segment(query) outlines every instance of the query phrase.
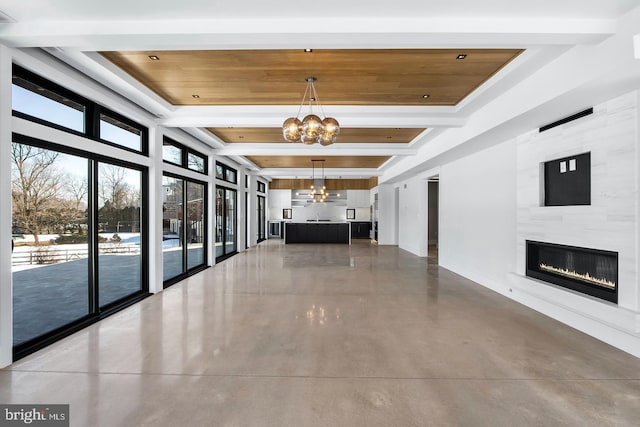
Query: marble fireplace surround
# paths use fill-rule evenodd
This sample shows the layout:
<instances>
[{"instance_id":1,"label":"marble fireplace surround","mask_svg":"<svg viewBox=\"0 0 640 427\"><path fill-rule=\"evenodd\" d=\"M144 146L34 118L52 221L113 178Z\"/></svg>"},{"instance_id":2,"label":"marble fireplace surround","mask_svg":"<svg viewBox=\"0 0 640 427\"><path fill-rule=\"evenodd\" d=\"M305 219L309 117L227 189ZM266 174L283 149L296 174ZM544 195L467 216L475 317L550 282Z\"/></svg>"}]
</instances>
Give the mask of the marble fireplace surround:
<instances>
[{"instance_id":1,"label":"marble fireplace surround","mask_svg":"<svg viewBox=\"0 0 640 427\"><path fill-rule=\"evenodd\" d=\"M613 345L640 357L640 290L638 270L638 168L639 164L638 141L639 112L638 107L638 92L633 92L595 106L593 114L541 133L537 129L517 138L517 243L517 271L511 276L510 287L511 297L533 308ZM560 288L526 276L526 240L589 248L595 248L618 253L618 303L603 300L568 289ZM546 161L591 152L591 204L584 206L544 206L544 187L542 166Z\"/></svg>"}]
</instances>

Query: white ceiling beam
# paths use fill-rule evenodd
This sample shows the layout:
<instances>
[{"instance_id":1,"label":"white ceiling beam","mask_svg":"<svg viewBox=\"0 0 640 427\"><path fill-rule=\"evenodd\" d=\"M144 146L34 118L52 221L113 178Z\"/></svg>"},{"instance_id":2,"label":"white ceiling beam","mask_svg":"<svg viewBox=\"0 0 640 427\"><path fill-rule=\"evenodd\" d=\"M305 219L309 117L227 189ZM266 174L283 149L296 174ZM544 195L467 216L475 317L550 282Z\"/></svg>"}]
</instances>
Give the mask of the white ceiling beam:
<instances>
[{"instance_id":1,"label":"white ceiling beam","mask_svg":"<svg viewBox=\"0 0 640 427\"><path fill-rule=\"evenodd\" d=\"M215 149L223 148L225 145L222 141L210 132L206 130L199 128L190 127L186 127L182 129L187 133L203 142L204 143Z\"/></svg>"},{"instance_id":2,"label":"white ceiling beam","mask_svg":"<svg viewBox=\"0 0 640 427\"><path fill-rule=\"evenodd\" d=\"M371 18L335 18L322 20L322 26L313 18L290 19L269 17L264 19L142 20L126 20L27 21L0 24L0 41L11 47L29 47L52 46L98 51L105 50L202 49L321 48L407 48L430 47L517 47L538 45L595 44L616 32L616 19L524 18L454 18L448 17L406 18L378 18L373 26Z\"/></svg>"},{"instance_id":3,"label":"white ceiling beam","mask_svg":"<svg viewBox=\"0 0 640 427\"><path fill-rule=\"evenodd\" d=\"M166 117L173 111L174 107L157 94L130 75L98 53L94 52L82 52L74 49L46 48L46 51L109 88L121 94L125 94L131 100L153 114L159 117Z\"/></svg>"},{"instance_id":4,"label":"white ceiling beam","mask_svg":"<svg viewBox=\"0 0 640 427\"><path fill-rule=\"evenodd\" d=\"M461 127L466 123L466 117L455 116L455 107L414 107L392 106L385 107L373 106L338 106L324 105L323 109L328 116L334 117L339 121L342 128L403 128L446 127ZM296 114L299 105L281 106L197 106L177 107L167 118L159 120L159 124L168 127L280 127L286 118Z\"/></svg>"},{"instance_id":5,"label":"white ceiling beam","mask_svg":"<svg viewBox=\"0 0 640 427\"><path fill-rule=\"evenodd\" d=\"M254 156L265 155L276 156L280 155L287 156L394 156L408 156L418 154L418 149L409 147L403 144L373 144L351 143L340 143L325 147L316 144L312 145L307 145L300 143L232 143L216 150L216 155L234 156Z\"/></svg>"}]
</instances>

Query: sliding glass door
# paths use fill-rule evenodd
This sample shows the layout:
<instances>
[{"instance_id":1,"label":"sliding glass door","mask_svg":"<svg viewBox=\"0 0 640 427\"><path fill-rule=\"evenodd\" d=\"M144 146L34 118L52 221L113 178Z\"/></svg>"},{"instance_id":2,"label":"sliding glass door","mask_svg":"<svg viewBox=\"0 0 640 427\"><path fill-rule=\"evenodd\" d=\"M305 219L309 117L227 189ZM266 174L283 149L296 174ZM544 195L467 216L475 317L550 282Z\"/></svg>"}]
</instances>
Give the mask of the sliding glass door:
<instances>
[{"instance_id":1,"label":"sliding glass door","mask_svg":"<svg viewBox=\"0 0 640 427\"><path fill-rule=\"evenodd\" d=\"M237 224L236 204L237 200L237 191L235 190L223 187L217 187L216 192L216 259L223 259L237 252L237 240L236 236Z\"/></svg>"},{"instance_id":2,"label":"sliding glass door","mask_svg":"<svg viewBox=\"0 0 640 427\"><path fill-rule=\"evenodd\" d=\"M187 269L189 270L205 264L205 247L206 243L205 212L205 185L198 183L187 181L187 188L186 211L187 225Z\"/></svg>"},{"instance_id":3,"label":"sliding glass door","mask_svg":"<svg viewBox=\"0 0 640 427\"><path fill-rule=\"evenodd\" d=\"M100 306L103 307L141 290L142 276L142 261L140 228L142 221L141 214L142 172L121 166L100 164L98 168L98 207L97 211L98 223L98 275L100 284L99 291Z\"/></svg>"},{"instance_id":4,"label":"sliding glass door","mask_svg":"<svg viewBox=\"0 0 640 427\"><path fill-rule=\"evenodd\" d=\"M264 196L257 196L257 241L258 243L266 239L265 231L266 215L266 200Z\"/></svg>"},{"instance_id":5,"label":"sliding glass door","mask_svg":"<svg viewBox=\"0 0 640 427\"><path fill-rule=\"evenodd\" d=\"M12 233L14 244L12 259L13 284L14 344L16 354L20 355L54 339L72 328L93 320L127 302L146 294L144 208L145 168L73 150L73 154L62 147L21 136L14 136L12 148Z\"/></svg>"},{"instance_id":6,"label":"sliding glass door","mask_svg":"<svg viewBox=\"0 0 640 427\"><path fill-rule=\"evenodd\" d=\"M163 234L162 238L163 264L163 280L166 281L185 273L183 262L184 240L183 235L183 192L184 181L180 178L169 176L163 176Z\"/></svg>"},{"instance_id":7,"label":"sliding glass door","mask_svg":"<svg viewBox=\"0 0 640 427\"><path fill-rule=\"evenodd\" d=\"M12 260L13 284L13 344L18 346L89 315L90 311L90 292L89 260L90 246L87 236L87 210L89 203L87 188L89 180L89 159L37 147L13 143L12 148L13 249ZM66 175L61 171L69 171Z\"/></svg>"},{"instance_id":8,"label":"sliding glass door","mask_svg":"<svg viewBox=\"0 0 640 427\"><path fill-rule=\"evenodd\" d=\"M164 175L163 180L163 278L165 285L173 283L192 271L202 269L206 264L207 243L206 234L206 184L189 180L180 177Z\"/></svg>"},{"instance_id":9,"label":"sliding glass door","mask_svg":"<svg viewBox=\"0 0 640 427\"><path fill-rule=\"evenodd\" d=\"M249 192L245 192L244 216L245 238L245 249L249 248L251 240L250 241L249 222Z\"/></svg>"}]
</instances>

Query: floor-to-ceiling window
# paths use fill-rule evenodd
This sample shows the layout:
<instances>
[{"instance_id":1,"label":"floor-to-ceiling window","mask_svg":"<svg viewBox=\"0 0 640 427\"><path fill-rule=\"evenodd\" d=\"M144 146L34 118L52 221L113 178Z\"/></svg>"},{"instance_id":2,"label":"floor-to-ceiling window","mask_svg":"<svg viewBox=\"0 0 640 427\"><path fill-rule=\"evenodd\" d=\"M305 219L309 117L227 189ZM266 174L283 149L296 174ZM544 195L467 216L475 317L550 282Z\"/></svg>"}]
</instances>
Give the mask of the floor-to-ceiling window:
<instances>
[{"instance_id":1,"label":"floor-to-ceiling window","mask_svg":"<svg viewBox=\"0 0 640 427\"><path fill-rule=\"evenodd\" d=\"M266 190L266 183L259 181L257 183L257 192L259 193L257 196L257 242L259 243L266 240L266 196L265 198Z\"/></svg>"},{"instance_id":2,"label":"floor-to-ceiling window","mask_svg":"<svg viewBox=\"0 0 640 427\"><path fill-rule=\"evenodd\" d=\"M245 249L249 248L251 243L250 234L250 227L249 204L249 198L250 194L248 188L248 176L245 176L245 193L244 214L245 244Z\"/></svg>"},{"instance_id":3,"label":"floor-to-ceiling window","mask_svg":"<svg viewBox=\"0 0 640 427\"><path fill-rule=\"evenodd\" d=\"M223 186L218 183L216 189L216 259L220 260L237 253L237 190L235 189ZM237 171L221 163L216 163L216 179L232 184L237 184Z\"/></svg>"},{"instance_id":4,"label":"floor-to-ceiling window","mask_svg":"<svg viewBox=\"0 0 640 427\"><path fill-rule=\"evenodd\" d=\"M184 273L185 271L183 259L184 246L183 225L184 212L183 205L184 181L180 178L169 176L163 176L163 183L163 279L165 282Z\"/></svg>"},{"instance_id":5,"label":"floor-to-ceiling window","mask_svg":"<svg viewBox=\"0 0 640 427\"><path fill-rule=\"evenodd\" d=\"M147 129L140 125L22 68L14 66L12 101L14 116L54 129L49 133L43 130L38 137L14 133L12 145L12 212L13 332L14 354L18 358L66 335L147 295L146 202L147 168L143 165L121 160L131 153L138 157L147 155ZM68 145L58 131L79 136L86 142L86 149ZM94 144L111 145L112 156L98 153Z\"/></svg>"},{"instance_id":6,"label":"floor-to-ceiling window","mask_svg":"<svg viewBox=\"0 0 640 427\"><path fill-rule=\"evenodd\" d=\"M257 198L257 243L264 241L266 238L265 228L266 218L266 197L258 195Z\"/></svg>"},{"instance_id":7,"label":"floor-to-ceiling window","mask_svg":"<svg viewBox=\"0 0 640 427\"><path fill-rule=\"evenodd\" d=\"M218 186L216 189L216 259L222 259L237 252L236 235L237 224L236 215L237 190L226 188Z\"/></svg>"},{"instance_id":8,"label":"floor-to-ceiling window","mask_svg":"<svg viewBox=\"0 0 640 427\"><path fill-rule=\"evenodd\" d=\"M187 268L190 269L205 264L205 257L204 246L206 242L205 235L205 200L206 188L204 184L187 181L186 202L186 224L188 236L187 245Z\"/></svg>"},{"instance_id":9,"label":"floor-to-ceiling window","mask_svg":"<svg viewBox=\"0 0 640 427\"><path fill-rule=\"evenodd\" d=\"M14 319L13 338L14 346L18 346L89 315L90 311L89 241L87 235L88 181L89 159L19 143L12 143L12 154L13 238L15 247L12 259L13 285L13 315ZM63 173L69 168L73 173Z\"/></svg>"},{"instance_id":10,"label":"floor-to-ceiling window","mask_svg":"<svg viewBox=\"0 0 640 427\"><path fill-rule=\"evenodd\" d=\"M166 286L176 282L187 275L206 267L207 241L206 209L207 205L207 183L182 175L177 175L165 173L163 180L163 277ZM204 175L207 174L206 164L207 160L205 156L171 139L165 137L163 145L163 157L164 161Z\"/></svg>"},{"instance_id":11,"label":"floor-to-ceiling window","mask_svg":"<svg viewBox=\"0 0 640 427\"><path fill-rule=\"evenodd\" d=\"M119 165L110 164L99 162L97 169L97 198L98 253L99 305L104 307L142 289L142 278L143 260L141 251L142 199L143 178L142 171Z\"/></svg>"}]
</instances>

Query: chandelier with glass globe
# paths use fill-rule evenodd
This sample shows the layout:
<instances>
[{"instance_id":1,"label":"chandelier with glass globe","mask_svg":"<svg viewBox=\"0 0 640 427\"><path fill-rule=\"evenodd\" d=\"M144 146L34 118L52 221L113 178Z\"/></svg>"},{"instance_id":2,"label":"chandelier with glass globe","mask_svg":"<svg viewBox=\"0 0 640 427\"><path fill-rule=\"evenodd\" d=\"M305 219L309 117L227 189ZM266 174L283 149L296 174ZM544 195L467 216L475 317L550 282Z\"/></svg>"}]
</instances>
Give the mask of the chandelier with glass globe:
<instances>
[{"instance_id":1,"label":"chandelier with glass globe","mask_svg":"<svg viewBox=\"0 0 640 427\"><path fill-rule=\"evenodd\" d=\"M314 77L310 76L305 79L307 85L296 117L291 117L285 120L283 124L283 135L285 140L289 142L301 142L305 144L311 144L318 143L324 146L330 145L334 143L340 131L340 126L337 120L331 117L326 117L323 110L313 82L318 80ZM305 116L302 120L299 119L300 113L306 103L309 108L309 114ZM314 103L317 108L324 118L322 119L313 112Z\"/></svg>"}]
</instances>

